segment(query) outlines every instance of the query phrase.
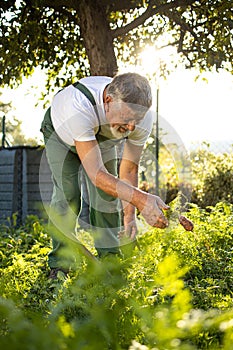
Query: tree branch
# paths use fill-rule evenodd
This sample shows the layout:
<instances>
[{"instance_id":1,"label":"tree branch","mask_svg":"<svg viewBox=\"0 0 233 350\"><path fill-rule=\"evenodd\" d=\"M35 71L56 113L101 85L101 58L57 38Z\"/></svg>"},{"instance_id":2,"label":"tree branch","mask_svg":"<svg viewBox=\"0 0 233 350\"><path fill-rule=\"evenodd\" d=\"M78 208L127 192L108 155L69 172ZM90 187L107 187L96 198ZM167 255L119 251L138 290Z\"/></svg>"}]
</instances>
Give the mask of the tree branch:
<instances>
[{"instance_id":1,"label":"tree branch","mask_svg":"<svg viewBox=\"0 0 233 350\"><path fill-rule=\"evenodd\" d=\"M73 0L55 0L57 1L51 0L44 0L42 6L44 7L48 7L52 8L56 10L57 9L61 10L61 8L72 8L76 10L78 9L77 1Z\"/></svg>"},{"instance_id":2,"label":"tree branch","mask_svg":"<svg viewBox=\"0 0 233 350\"><path fill-rule=\"evenodd\" d=\"M182 30L181 29L180 38L179 39L177 52L179 53L182 52L183 45L184 35L185 37L185 32Z\"/></svg>"},{"instance_id":3,"label":"tree branch","mask_svg":"<svg viewBox=\"0 0 233 350\"><path fill-rule=\"evenodd\" d=\"M179 15L174 12L173 13L169 12L166 15L169 19L174 21L180 26L181 30L181 31L183 34L184 32L183 37L185 33L186 32L190 32L194 38L198 41L199 41L199 39L196 33L195 33L193 28L185 21L181 19Z\"/></svg>"},{"instance_id":4,"label":"tree branch","mask_svg":"<svg viewBox=\"0 0 233 350\"><path fill-rule=\"evenodd\" d=\"M135 19L135 20L124 26L116 29L112 31L112 36L113 38L127 34L128 32L142 24L146 21L146 19L150 18L152 14L152 7L150 3L149 4L149 5L144 13L140 16Z\"/></svg>"},{"instance_id":5,"label":"tree branch","mask_svg":"<svg viewBox=\"0 0 233 350\"><path fill-rule=\"evenodd\" d=\"M118 28L112 31L112 37L114 38L118 36L122 36L126 34L130 31L141 25L149 18L159 13L167 15L167 11L172 9L174 8L181 7L185 6L186 7L197 1L195 0L174 0L174 1L163 4L158 4L158 1L154 0L151 1L149 1L149 4L146 10L142 15L138 17L133 21L123 27Z\"/></svg>"},{"instance_id":6,"label":"tree branch","mask_svg":"<svg viewBox=\"0 0 233 350\"><path fill-rule=\"evenodd\" d=\"M110 13L110 12L123 11L127 11L132 10L139 7L143 7L144 6L144 2L143 0L141 1L134 2L130 0L126 0L114 1L110 2L109 0L100 0L101 4L107 8L107 12Z\"/></svg>"}]
</instances>

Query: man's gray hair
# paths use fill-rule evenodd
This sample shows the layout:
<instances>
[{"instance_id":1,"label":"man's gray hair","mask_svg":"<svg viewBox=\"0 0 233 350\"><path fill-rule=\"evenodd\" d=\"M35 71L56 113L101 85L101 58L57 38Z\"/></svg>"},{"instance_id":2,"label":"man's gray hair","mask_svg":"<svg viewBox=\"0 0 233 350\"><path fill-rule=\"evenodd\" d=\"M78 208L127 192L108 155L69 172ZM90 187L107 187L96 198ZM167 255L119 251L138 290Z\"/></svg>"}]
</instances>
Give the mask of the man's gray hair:
<instances>
[{"instance_id":1,"label":"man's gray hair","mask_svg":"<svg viewBox=\"0 0 233 350\"><path fill-rule=\"evenodd\" d=\"M139 114L144 115L149 108L151 107L152 103L152 94L150 84L146 78L136 73L126 73L115 76L110 84L108 85L106 90L107 94L119 101L123 101L124 102L139 115Z\"/></svg>"}]
</instances>

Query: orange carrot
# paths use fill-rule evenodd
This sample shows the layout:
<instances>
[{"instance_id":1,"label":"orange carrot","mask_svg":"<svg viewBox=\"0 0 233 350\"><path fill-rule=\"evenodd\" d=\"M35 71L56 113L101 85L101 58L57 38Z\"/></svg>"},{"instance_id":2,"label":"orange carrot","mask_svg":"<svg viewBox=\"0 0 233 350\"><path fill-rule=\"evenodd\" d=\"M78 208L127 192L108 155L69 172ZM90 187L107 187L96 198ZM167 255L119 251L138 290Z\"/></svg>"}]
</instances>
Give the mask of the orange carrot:
<instances>
[{"instance_id":1,"label":"orange carrot","mask_svg":"<svg viewBox=\"0 0 233 350\"><path fill-rule=\"evenodd\" d=\"M185 228L186 231L192 231L194 227L194 225L191 220L188 219L184 216L180 215L179 217L179 221L181 225Z\"/></svg>"}]
</instances>

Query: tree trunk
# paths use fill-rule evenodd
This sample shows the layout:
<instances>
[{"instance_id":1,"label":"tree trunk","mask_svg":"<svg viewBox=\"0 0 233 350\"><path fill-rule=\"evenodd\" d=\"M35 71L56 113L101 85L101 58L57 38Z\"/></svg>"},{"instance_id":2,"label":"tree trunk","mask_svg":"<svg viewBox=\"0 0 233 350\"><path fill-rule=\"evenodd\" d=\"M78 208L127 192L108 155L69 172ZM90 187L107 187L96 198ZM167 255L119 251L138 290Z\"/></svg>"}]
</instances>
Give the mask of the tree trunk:
<instances>
[{"instance_id":1,"label":"tree trunk","mask_svg":"<svg viewBox=\"0 0 233 350\"><path fill-rule=\"evenodd\" d=\"M116 57L114 51L113 40L110 29L109 24L106 17L106 10L105 6L101 5L100 1L96 0L79 0L78 3L79 23L82 37L84 38L84 42L86 50L90 65L90 71L91 75L99 75L114 76L117 72L117 64Z\"/></svg>"}]
</instances>

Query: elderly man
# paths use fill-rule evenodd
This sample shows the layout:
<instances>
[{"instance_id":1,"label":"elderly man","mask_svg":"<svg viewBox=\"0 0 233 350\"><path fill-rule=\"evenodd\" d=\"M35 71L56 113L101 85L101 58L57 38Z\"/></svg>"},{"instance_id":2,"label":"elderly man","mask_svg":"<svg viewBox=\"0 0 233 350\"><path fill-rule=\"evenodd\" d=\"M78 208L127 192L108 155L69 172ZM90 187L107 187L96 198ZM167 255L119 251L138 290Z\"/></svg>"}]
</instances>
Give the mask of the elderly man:
<instances>
[{"instance_id":1,"label":"elderly man","mask_svg":"<svg viewBox=\"0 0 233 350\"><path fill-rule=\"evenodd\" d=\"M159 197L142 191L138 189L138 167L143 147L151 131L153 122L150 110L152 102L151 88L146 78L136 73L127 73L118 75L113 78L102 76L91 76L82 79L78 82L65 88L55 95L50 108L46 112L41 129L45 139L47 159L52 173L54 187L51 205L60 218L64 218L63 222L67 222L67 230L74 229L76 220L81 210L81 200L82 194L80 189L79 176L80 168L84 171L87 183L89 198L90 222L94 238L95 246L99 256L120 252L118 234L122 229L122 224L127 235L133 240L137 233L135 208L138 209L148 224L164 229L167 225L167 221L161 210L169 208ZM49 255L49 266L56 275L57 271L63 268L58 252L63 244L54 238L52 251ZM119 167L117 162L116 143L124 141L124 148ZM54 216L53 223L60 231L65 231L64 227L60 228ZM67 215L70 211L74 215Z\"/></svg>"}]
</instances>

